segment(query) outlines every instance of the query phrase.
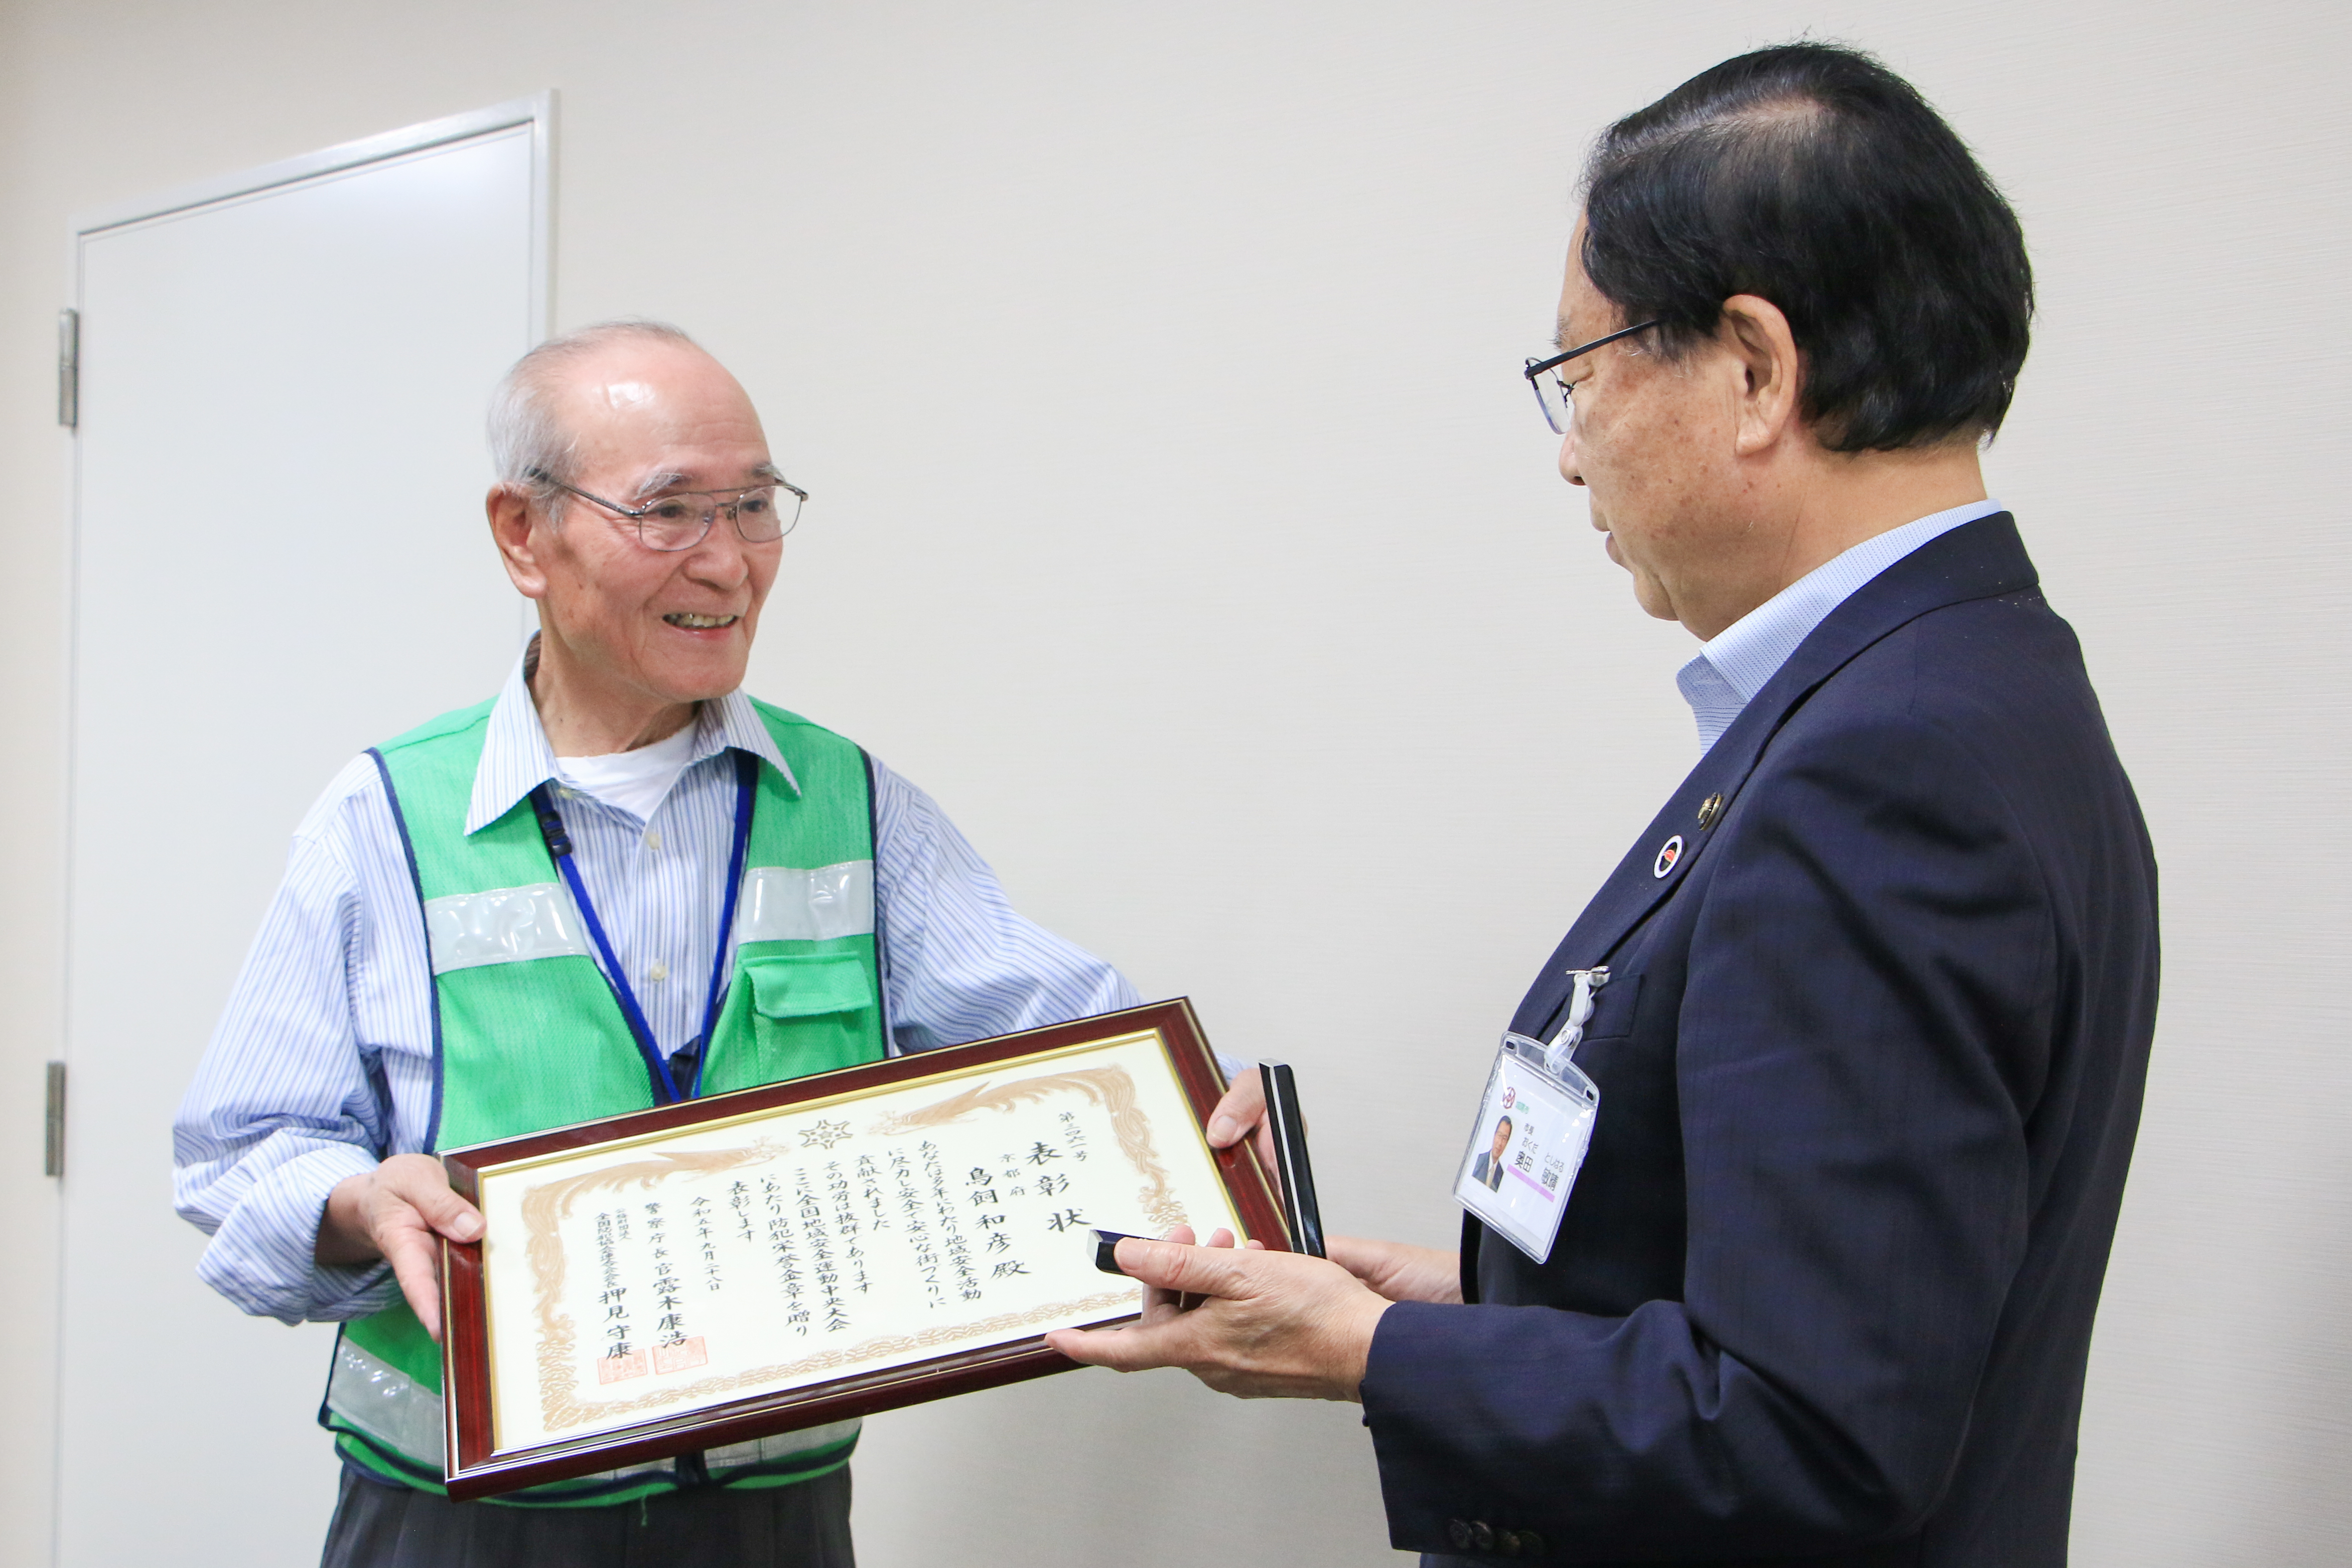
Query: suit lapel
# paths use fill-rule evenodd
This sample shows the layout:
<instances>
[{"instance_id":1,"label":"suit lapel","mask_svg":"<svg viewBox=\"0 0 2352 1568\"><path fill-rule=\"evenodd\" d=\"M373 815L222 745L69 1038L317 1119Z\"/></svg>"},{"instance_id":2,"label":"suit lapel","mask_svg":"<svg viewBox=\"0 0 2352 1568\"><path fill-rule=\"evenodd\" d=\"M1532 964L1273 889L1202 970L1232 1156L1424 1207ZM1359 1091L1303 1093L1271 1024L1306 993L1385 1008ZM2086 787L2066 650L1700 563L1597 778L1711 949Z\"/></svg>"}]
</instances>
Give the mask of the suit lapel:
<instances>
[{"instance_id":1,"label":"suit lapel","mask_svg":"<svg viewBox=\"0 0 2352 1568\"><path fill-rule=\"evenodd\" d=\"M1822 620L1683 781L1576 921L1515 1014L1513 1029L1539 1035L1558 1014L1572 988L1571 972L1599 964L1685 879L1778 729L1822 685L1864 650L1922 614L1958 602L2032 590L2038 580L2010 513L1996 513L1941 534L1868 581ZM1704 823L1701 810L1717 796Z\"/></svg>"}]
</instances>

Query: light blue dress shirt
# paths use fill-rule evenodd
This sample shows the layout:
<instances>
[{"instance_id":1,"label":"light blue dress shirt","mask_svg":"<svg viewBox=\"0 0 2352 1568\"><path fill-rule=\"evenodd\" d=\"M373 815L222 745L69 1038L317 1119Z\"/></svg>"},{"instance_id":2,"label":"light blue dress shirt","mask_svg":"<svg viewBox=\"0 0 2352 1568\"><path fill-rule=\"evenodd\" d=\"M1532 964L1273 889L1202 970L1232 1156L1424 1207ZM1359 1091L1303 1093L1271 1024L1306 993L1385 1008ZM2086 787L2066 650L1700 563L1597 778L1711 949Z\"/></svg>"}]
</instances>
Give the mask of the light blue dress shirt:
<instances>
[{"instance_id":1,"label":"light blue dress shirt","mask_svg":"<svg viewBox=\"0 0 2352 1568\"><path fill-rule=\"evenodd\" d=\"M287 1321L350 1319L386 1306L396 1289L387 1266L320 1267L311 1253L331 1188L391 1154L421 1151L431 1119L434 1082L429 967L414 885L383 780L365 755L341 770L298 827L283 880L174 1124L176 1209L211 1236L198 1275L247 1312ZM931 1049L1131 1007L1139 998L1118 971L1015 914L991 869L926 794L877 763L874 764L876 926L885 953L884 1007L892 1052ZM748 750L800 788L751 703L739 693L700 706L690 762L648 821L578 790L558 790L580 873L665 1056L699 1034L731 841L736 782L730 749ZM467 831L492 822L557 770L519 661L492 712L472 791Z\"/></svg>"},{"instance_id":2,"label":"light blue dress shirt","mask_svg":"<svg viewBox=\"0 0 2352 1568\"><path fill-rule=\"evenodd\" d=\"M1822 565L1703 644L1702 651L1677 673L1677 685L1695 716L1702 754L1708 750L1822 621L1851 595L1898 560L1950 529L2007 509L1997 500L1986 499L1933 514L1866 539Z\"/></svg>"}]
</instances>

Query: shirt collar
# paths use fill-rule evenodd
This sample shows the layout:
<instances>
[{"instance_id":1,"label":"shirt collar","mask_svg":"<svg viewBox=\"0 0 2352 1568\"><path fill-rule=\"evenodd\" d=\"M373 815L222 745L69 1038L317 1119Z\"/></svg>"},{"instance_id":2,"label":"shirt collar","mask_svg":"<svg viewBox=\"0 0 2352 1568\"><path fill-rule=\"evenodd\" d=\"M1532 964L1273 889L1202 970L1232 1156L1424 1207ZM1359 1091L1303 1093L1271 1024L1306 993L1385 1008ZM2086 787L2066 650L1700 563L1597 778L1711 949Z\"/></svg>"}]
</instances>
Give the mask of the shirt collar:
<instances>
[{"instance_id":1,"label":"shirt collar","mask_svg":"<svg viewBox=\"0 0 2352 1568\"><path fill-rule=\"evenodd\" d=\"M468 835L498 821L537 787L555 777L555 758L528 685L529 651L515 664L492 709L472 788L465 831ZM796 796L800 786L751 700L739 689L719 699L700 703L695 722L696 738L688 767L731 749L749 751L775 770Z\"/></svg>"},{"instance_id":2,"label":"shirt collar","mask_svg":"<svg viewBox=\"0 0 2352 1568\"><path fill-rule=\"evenodd\" d=\"M2006 509L1990 498L1935 513L1866 539L1814 570L1704 644L1701 653L1678 673L1677 683L1696 720L1703 752L1708 749L1818 625L1848 597L1895 562L1945 532Z\"/></svg>"}]
</instances>

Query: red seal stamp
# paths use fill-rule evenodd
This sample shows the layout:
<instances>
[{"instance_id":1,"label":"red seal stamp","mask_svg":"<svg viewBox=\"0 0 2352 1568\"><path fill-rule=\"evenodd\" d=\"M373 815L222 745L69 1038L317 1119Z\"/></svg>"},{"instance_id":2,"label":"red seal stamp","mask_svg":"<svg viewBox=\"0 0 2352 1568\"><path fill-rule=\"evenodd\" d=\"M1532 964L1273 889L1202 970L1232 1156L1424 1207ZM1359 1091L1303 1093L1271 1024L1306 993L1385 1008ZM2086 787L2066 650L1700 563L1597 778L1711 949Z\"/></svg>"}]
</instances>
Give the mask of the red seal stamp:
<instances>
[{"instance_id":1,"label":"red seal stamp","mask_svg":"<svg viewBox=\"0 0 2352 1568\"><path fill-rule=\"evenodd\" d=\"M657 1374L667 1374L707 1364L708 1357L705 1341L701 1335L675 1342L656 1344L653 1350L654 1371Z\"/></svg>"}]
</instances>

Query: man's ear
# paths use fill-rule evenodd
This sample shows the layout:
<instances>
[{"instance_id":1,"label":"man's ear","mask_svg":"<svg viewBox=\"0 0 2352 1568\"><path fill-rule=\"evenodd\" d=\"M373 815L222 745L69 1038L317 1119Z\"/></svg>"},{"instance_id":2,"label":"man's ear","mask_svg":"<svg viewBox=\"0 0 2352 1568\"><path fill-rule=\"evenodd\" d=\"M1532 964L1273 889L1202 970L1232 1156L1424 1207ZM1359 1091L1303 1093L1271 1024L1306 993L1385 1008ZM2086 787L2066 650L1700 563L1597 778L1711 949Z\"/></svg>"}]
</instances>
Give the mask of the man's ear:
<instances>
[{"instance_id":1,"label":"man's ear","mask_svg":"<svg viewBox=\"0 0 2352 1568\"><path fill-rule=\"evenodd\" d=\"M1759 297L1740 294L1724 301L1717 329L1719 342L1732 356L1743 373L1734 447L1740 456L1764 452L1802 426L1800 403L1802 367L1789 323L1778 307Z\"/></svg>"},{"instance_id":2,"label":"man's ear","mask_svg":"<svg viewBox=\"0 0 2352 1568\"><path fill-rule=\"evenodd\" d=\"M503 485L491 487L486 497L486 511L491 533L511 580L520 594L534 601L543 596L547 582L546 567L539 560L533 525L538 519L527 494L516 487Z\"/></svg>"}]
</instances>

